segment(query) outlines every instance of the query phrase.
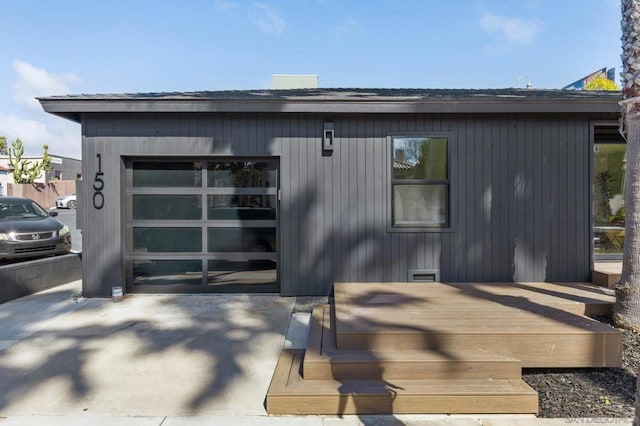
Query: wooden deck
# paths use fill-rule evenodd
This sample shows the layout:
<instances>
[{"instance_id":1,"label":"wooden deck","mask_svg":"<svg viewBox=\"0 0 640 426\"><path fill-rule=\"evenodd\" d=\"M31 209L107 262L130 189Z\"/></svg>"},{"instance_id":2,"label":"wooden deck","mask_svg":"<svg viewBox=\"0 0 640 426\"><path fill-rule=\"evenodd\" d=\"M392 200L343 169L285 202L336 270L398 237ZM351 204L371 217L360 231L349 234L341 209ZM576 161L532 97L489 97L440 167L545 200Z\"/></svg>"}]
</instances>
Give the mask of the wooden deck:
<instances>
[{"instance_id":1,"label":"wooden deck","mask_svg":"<svg viewBox=\"0 0 640 426\"><path fill-rule=\"evenodd\" d=\"M391 348L406 350L417 349L429 349L447 353L471 348L484 350L521 360L524 368L551 367L619 367L621 363L621 337L619 332L611 327L584 316L610 312L613 302L612 290L585 284L510 283L395 284L372 283L362 284L337 283L335 287L336 339L338 349L380 350Z\"/></svg>"},{"instance_id":2,"label":"wooden deck","mask_svg":"<svg viewBox=\"0 0 640 426\"><path fill-rule=\"evenodd\" d=\"M622 269L622 262L596 262L592 272L592 280L594 284L607 287L612 288L620 281Z\"/></svg>"},{"instance_id":3,"label":"wooden deck","mask_svg":"<svg viewBox=\"0 0 640 426\"><path fill-rule=\"evenodd\" d=\"M537 394L520 379L521 367L617 367L621 365L621 332L589 318L584 314L605 314L611 311L613 295L610 289L584 284L514 283L434 283L424 284L402 283L336 283L335 288L335 306L322 306L314 308L306 354L283 351L267 396L267 412L282 414L449 413L537 413Z\"/></svg>"}]
</instances>

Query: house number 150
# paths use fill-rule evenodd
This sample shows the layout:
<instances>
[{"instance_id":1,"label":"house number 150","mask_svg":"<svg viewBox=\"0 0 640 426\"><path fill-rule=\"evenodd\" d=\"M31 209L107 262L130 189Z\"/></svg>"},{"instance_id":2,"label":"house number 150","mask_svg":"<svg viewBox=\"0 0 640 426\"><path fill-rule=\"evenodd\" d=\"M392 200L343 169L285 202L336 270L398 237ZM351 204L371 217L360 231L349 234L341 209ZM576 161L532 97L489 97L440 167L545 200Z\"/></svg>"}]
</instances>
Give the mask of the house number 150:
<instances>
[{"instance_id":1,"label":"house number 150","mask_svg":"<svg viewBox=\"0 0 640 426\"><path fill-rule=\"evenodd\" d=\"M93 205L95 209L102 209L104 206L104 196L101 191L104 189L104 185L103 174L101 164L101 154L97 152L96 156L97 160L97 171L95 174L93 187L94 191L93 198Z\"/></svg>"}]
</instances>

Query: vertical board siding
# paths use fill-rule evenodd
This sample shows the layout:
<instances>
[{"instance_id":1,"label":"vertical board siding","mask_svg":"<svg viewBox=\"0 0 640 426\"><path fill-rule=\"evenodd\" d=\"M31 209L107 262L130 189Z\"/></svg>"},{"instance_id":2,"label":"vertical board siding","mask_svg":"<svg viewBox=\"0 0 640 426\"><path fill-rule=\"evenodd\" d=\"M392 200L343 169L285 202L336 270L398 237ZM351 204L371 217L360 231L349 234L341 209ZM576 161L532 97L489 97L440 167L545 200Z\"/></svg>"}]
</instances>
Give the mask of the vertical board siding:
<instances>
[{"instance_id":1,"label":"vertical board siding","mask_svg":"<svg viewBox=\"0 0 640 426\"><path fill-rule=\"evenodd\" d=\"M109 296L113 285L124 285L122 218L124 209L122 159L135 156L207 157L212 156L275 156L280 159L279 274L282 295L328 294L334 281L407 281L409 269L439 269L444 281L584 281L590 276L590 224L589 117L568 115L397 115L351 115L275 114L122 114L83 116L83 183L83 271L85 290L88 296ZM388 137L396 133L450 132L450 209L452 229L446 232L389 232L391 149ZM92 204L96 152L103 154L105 209L95 210ZM331 154L321 151L323 122L334 121L335 147Z\"/></svg>"}]
</instances>

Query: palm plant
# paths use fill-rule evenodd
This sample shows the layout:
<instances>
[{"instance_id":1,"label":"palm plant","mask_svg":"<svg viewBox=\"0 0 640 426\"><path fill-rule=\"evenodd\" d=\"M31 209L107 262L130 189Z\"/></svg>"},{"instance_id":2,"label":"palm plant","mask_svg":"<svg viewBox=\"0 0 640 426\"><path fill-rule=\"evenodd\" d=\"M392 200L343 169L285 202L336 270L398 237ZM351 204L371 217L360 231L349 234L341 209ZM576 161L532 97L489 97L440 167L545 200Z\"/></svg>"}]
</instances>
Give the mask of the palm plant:
<instances>
[{"instance_id":1,"label":"palm plant","mask_svg":"<svg viewBox=\"0 0 640 426\"><path fill-rule=\"evenodd\" d=\"M614 320L617 326L640 332L640 182L635 182L640 179L640 0L622 0L622 27L623 93L621 125L627 140L627 172L625 176L625 204L626 208L625 239L623 258L623 269L620 283L616 287L616 303L614 313Z\"/></svg>"},{"instance_id":2,"label":"palm plant","mask_svg":"<svg viewBox=\"0 0 640 426\"><path fill-rule=\"evenodd\" d=\"M627 140L627 166L625 178L625 204L626 208L625 239L621 280L616 287L616 302L614 308L614 321L617 326L640 332L640 0L621 0L622 17L621 22L622 35L623 91L621 126ZM636 405L634 425L640 425L640 380L639 378L636 394Z\"/></svg>"}]
</instances>

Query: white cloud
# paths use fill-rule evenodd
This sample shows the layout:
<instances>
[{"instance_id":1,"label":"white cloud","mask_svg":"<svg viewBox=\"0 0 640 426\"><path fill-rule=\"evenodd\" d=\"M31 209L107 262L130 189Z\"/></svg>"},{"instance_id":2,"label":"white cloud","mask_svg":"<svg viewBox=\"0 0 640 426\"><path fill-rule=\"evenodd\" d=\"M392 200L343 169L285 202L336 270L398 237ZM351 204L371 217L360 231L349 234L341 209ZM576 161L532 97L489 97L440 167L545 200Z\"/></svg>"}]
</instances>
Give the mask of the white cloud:
<instances>
[{"instance_id":1,"label":"white cloud","mask_svg":"<svg viewBox=\"0 0 640 426\"><path fill-rule=\"evenodd\" d=\"M335 28L334 33L338 36L345 36L351 33L356 30L359 26L359 22L356 20L352 19L348 19L340 24Z\"/></svg>"},{"instance_id":2,"label":"white cloud","mask_svg":"<svg viewBox=\"0 0 640 426\"><path fill-rule=\"evenodd\" d=\"M16 80L12 83L13 99L16 105L22 108L23 113L17 112L0 112L0 135L7 137L9 143L18 138L22 139L25 149L25 155L40 155L44 144L49 145L49 152L56 155L80 158L81 154L81 143L80 126L63 119L52 116L44 112L36 98L70 93L69 84L79 81L78 77L73 74L53 74L44 69L36 67L26 62L15 60L12 65L16 75Z\"/></svg>"},{"instance_id":3,"label":"white cloud","mask_svg":"<svg viewBox=\"0 0 640 426\"><path fill-rule=\"evenodd\" d=\"M80 125L69 122L58 118L59 122L55 122L51 124L35 120L22 118L14 115L7 115L0 112L0 135L6 136L8 144L17 138L21 139L23 143L26 155L40 155L43 150L43 145L48 145L50 153L56 155L76 158L80 158L81 154L81 148L80 143L81 139L80 130Z\"/></svg>"},{"instance_id":4,"label":"white cloud","mask_svg":"<svg viewBox=\"0 0 640 426\"><path fill-rule=\"evenodd\" d=\"M17 75L17 79L12 86L14 91L14 100L20 106L32 111L42 111L39 102L34 98L45 96L68 94L71 92L67 84L76 82L80 79L73 74L52 74L43 69L35 67L28 63L17 60L13 62L13 67Z\"/></svg>"},{"instance_id":5,"label":"white cloud","mask_svg":"<svg viewBox=\"0 0 640 426\"><path fill-rule=\"evenodd\" d=\"M217 9L224 12L235 8L237 5L235 2L226 0L216 0L214 3L216 9Z\"/></svg>"},{"instance_id":6,"label":"white cloud","mask_svg":"<svg viewBox=\"0 0 640 426\"><path fill-rule=\"evenodd\" d=\"M283 33L286 26L286 22L280 16L276 10L270 6L263 3L256 2L252 4L249 13L251 20L264 32L269 34L280 35Z\"/></svg>"},{"instance_id":7,"label":"white cloud","mask_svg":"<svg viewBox=\"0 0 640 426\"><path fill-rule=\"evenodd\" d=\"M480 21L480 28L486 32L499 35L507 47L515 45L522 45L531 43L544 26L543 22L537 18L523 19L516 17L506 17L492 14L485 11Z\"/></svg>"}]
</instances>

